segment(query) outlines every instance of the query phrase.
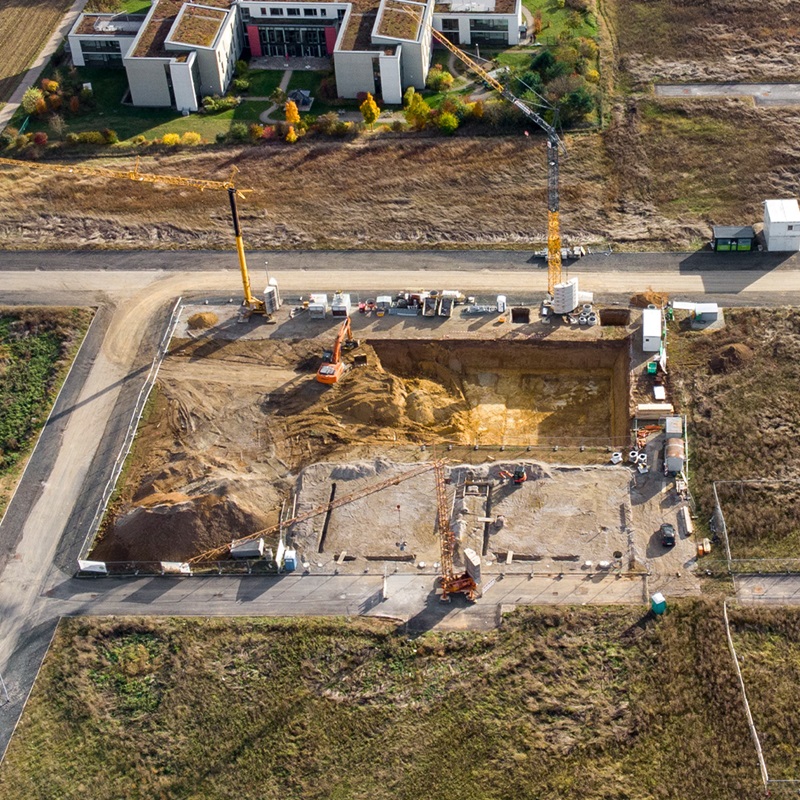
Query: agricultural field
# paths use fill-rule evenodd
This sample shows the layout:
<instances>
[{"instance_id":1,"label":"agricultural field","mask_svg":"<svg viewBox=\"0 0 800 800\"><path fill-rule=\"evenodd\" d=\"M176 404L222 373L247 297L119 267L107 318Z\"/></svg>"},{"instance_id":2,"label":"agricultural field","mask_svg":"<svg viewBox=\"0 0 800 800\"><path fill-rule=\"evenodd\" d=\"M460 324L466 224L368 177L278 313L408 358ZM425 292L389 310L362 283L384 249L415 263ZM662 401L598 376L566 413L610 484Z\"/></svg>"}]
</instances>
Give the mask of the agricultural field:
<instances>
[{"instance_id":1,"label":"agricultural field","mask_svg":"<svg viewBox=\"0 0 800 800\"><path fill-rule=\"evenodd\" d=\"M23 4L9 0L0 4L0 31L4 32L0 40L0 104L7 102L24 73L41 50L71 4L71 0L29 0Z\"/></svg>"},{"instance_id":2,"label":"agricultural field","mask_svg":"<svg viewBox=\"0 0 800 800\"><path fill-rule=\"evenodd\" d=\"M427 633L412 638L389 622L302 619L63 619L0 773L0 792L9 800L40 796L81 797L391 798L395 800L452 797L454 779L469 785L471 796L483 798L599 798L739 800L758 796L759 775L717 601L682 601L660 619L633 608L530 609L507 616L501 629L484 633ZM796 611L761 612L761 624L779 629ZM780 715L763 717L764 736L781 735ZM789 707L797 706L796 684L781 682L781 698ZM756 702L755 714L769 709Z\"/></svg>"},{"instance_id":3,"label":"agricultural field","mask_svg":"<svg viewBox=\"0 0 800 800\"><path fill-rule=\"evenodd\" d=\"M58 391L91 320L92 313L89 309L29 308L28 309L0 309L0 515L5 508L36 436L44 423Z\"/></svg>"}]
</instances>

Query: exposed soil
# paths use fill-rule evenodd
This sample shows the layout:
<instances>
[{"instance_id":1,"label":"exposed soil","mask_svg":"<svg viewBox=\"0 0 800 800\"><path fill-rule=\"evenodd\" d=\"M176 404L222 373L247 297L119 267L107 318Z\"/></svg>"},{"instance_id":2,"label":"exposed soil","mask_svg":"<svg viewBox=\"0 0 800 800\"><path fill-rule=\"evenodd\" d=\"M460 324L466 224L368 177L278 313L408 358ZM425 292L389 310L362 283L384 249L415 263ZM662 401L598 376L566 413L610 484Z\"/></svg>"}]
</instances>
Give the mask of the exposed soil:
<instances>
[{"instance_id":1,"label":"exposed soil","mask_svg":"<svg viewBox=\"0 0 800 800\"><path fill-rule=\"evenodd\" d=\"M211 312L201 312L192 315L188 320L188 327L192 330L200 330L209 328L215 326L219 321L217 315Z\"/></svg>"},{"instance_id":2,"label":"exposed soil","mask_svg":"<svg viewBox=\"0 0 800 800\"><path fill-rule=\"evenodd\" d=\"M160 371L157 396L138 439L121 494L94 554L103 560L183 560L275 523L281 504L300 469L325 460L345 461L401 448L425 457L419 445L541 445L553 442L606 447L615 438L627 439L627 340L580 344L483 341L371 340L360 347L368 365L349 369L339 384L326 388L314 379L323 342L313 339L224 340L206 336L198 340L174 340ZM423 513L421 525L431 525ZM421 492L433 500L433 491Z\"/></svg>"}]
</instances>

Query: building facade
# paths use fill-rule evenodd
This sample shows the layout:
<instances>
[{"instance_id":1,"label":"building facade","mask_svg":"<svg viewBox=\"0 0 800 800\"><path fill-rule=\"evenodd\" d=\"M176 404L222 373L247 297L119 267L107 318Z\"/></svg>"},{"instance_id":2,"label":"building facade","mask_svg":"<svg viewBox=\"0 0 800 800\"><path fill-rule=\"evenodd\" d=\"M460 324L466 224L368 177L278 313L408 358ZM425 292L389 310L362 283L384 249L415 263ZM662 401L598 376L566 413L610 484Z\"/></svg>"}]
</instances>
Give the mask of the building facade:
<instances>
[{"instance_id":1,"label":"building facade","mask_svg":"<svg viewBox=\"0 0 800 800\"><path fill-rule=\"evenodd\" d=\"M384 103L399 104L406 87L424 88L430 64L432 46L431 25L459 45L484 44L500 48L518 43L522 0L482 0L473 4L458 0L440 3L429 0L323 0L264 2L254 0L155 0L146 16L81 14L68 36L73 62L78 66L125 67L134 106L173 107L181 111L197 111L203 96L227 92L237 59L248 50L251 56L332 58L338 96L351 99L366 91L383 98Z\"/></svg>"}]
</instances>

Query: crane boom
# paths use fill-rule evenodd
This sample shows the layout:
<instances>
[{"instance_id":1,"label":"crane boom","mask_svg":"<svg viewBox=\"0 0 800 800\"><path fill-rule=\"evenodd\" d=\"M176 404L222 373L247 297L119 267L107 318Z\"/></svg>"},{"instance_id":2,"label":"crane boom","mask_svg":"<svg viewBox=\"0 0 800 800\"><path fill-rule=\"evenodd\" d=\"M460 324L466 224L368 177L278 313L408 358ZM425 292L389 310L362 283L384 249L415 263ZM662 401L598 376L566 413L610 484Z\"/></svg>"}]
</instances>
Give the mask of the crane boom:
<instances>
[{"instance_id":1,"label":"crane boom","mask_svg":"<svg viewBox=\"0 0 800 800\"><path fill-rule=\"evenodd\" d=\"M244 198L246 190L237 189L233 180L237 170L234 166L229 181L219 181L140 172L138 156L133 170L119 170L102 167L88 167L81 165L71 165L46 162L34 162L0 158L0 165L25 167L92 177L103 177L149 183L163 183L168 185L205 190L226 190L229 196L238 258L242 280L244 298L243 303L250 313L266 313L264 301L252 295L241 230L236 203L237 197Z\"/></svg>"},{"instance_id":2,"label":"crane boom","mask_svg":"<svg viewBox=\"0 0 800 800\"><path fill-rule=\"evenodd\" d=\"M431 33L434 39L445 47L510 103L520 110L522 114L533 122L547 134L548 217L547 253L548 273L548 293L553 297L555 288L562 280L561 244L559 210L559 148L566 154L566 149L555 128L506 88L465 52L455 45L440 32L431 26ZM409 13L415 14L414 10L408 9Z\"/></svg>"}]
</instances>

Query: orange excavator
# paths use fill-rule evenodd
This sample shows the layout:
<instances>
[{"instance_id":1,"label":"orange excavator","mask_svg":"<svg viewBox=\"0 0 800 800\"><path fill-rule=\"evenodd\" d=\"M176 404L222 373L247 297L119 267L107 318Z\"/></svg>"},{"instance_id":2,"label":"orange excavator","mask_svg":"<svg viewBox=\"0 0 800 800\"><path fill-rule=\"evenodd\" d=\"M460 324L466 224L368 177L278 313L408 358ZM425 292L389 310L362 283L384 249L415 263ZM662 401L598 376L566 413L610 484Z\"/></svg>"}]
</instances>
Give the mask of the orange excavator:
<instances>
[{"instance_id":1,"label":"orange excavator","mask_svg":"<svg viewBox=\"0 0 800 800\"><path fill-rule=\"evenodd\" d=\"M345 370L345 365L342 359L342 352L353 349L358 346L358 341L352 338L351 324L349 316L343 321L332 349L323 351L322 363L317 372L316 378L318 382L329 385L335 384L341 377Z\"/></svg>"}]
</instances>

